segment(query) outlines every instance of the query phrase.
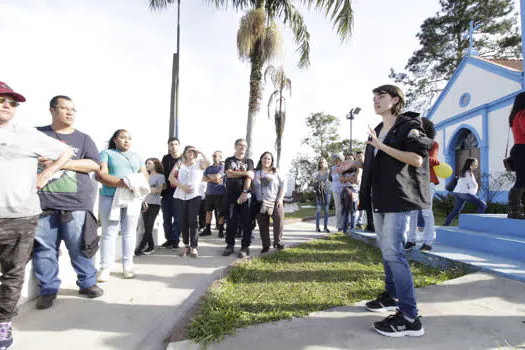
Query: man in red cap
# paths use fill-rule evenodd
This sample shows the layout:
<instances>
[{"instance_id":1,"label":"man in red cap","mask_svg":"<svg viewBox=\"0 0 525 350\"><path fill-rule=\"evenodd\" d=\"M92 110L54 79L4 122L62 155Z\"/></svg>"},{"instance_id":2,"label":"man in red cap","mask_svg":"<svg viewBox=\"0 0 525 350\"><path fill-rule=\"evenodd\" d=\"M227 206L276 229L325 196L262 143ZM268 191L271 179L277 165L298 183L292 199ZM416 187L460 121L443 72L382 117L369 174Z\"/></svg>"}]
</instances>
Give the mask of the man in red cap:
<instances>
[{"instance_id":1,"label":"man in red cap","mask_svg":"<svg viewBox=\"0 0 525 350\"><path fill-rule=\"evenodd\" d=\"M7 349L13 343L11 321L17 312L17 305L24 281L25 266L30 258L38 216L41 212L37 189L42 188L53 176L73 155L72 148L30 127L21 126L12 122L17 108L21 102L27 101L22 95L15 92L4 82L0 82L0 217L0 263L2 275L0 279L0 349ZM37 175L38 161L39 157L56 160Z\"/></svg>"}]
</instances>

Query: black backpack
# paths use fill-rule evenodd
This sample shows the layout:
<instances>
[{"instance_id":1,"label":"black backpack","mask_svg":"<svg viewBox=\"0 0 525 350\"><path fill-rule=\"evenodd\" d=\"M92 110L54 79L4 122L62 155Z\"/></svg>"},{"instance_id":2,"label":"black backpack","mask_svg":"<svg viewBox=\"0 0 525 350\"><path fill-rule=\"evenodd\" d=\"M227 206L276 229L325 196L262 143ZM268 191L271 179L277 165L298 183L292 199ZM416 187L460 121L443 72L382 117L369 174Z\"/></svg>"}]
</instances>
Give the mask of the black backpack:
<instances>
[{"instance_id":1,"label":"black backpack","mask_svg":"<svg viewBox=\"0 0 525 350\"><path fill-rule=\"evenodd\" d=\"M459 177L458 176L454 176L446 185L445 187L447 191L452 192L453 192L455 188L457 185Z\"/></svg>"}]
</instances>

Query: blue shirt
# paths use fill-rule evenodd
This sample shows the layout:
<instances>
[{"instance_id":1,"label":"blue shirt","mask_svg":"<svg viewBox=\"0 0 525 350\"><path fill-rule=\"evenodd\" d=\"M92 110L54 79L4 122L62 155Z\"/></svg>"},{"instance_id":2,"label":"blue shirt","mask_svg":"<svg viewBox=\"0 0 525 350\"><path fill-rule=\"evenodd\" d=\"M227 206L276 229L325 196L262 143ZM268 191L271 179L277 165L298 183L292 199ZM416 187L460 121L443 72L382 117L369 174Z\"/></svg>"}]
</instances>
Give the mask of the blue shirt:
<instances>
[{"instance_id":1,"label":"blue shirt","mask_svg":"<svg viewBox=\"0 0 525 350\"><path fill-rule=\"evenodd\" d=\"M224 195L226 191L224 183L223 185L212 182L208 182L207 185L206 191L206 195ZM203 175L206 176L216 174L221 174L221 177L223 177L223 181L225 179L224 174L224 165L220 164L217 166L213 164L206 168Z\"/></svg>"},{"instance_id":2,"label":"blue shirt","mask_svg":"<svg viewBox=\"0 0 525 350\"><path fill-rule=\"evenodd\" d=\"M108 173L113 176L123 178L132 173L138 173L143 164L139 155L131 151L123 152L117 149L109 149L101 151L100 155L100 162L106 162L108 167ZM113 196L117 188L104 185L103 185L99 195L104 196Z\"/></svg>"}]
</instances>

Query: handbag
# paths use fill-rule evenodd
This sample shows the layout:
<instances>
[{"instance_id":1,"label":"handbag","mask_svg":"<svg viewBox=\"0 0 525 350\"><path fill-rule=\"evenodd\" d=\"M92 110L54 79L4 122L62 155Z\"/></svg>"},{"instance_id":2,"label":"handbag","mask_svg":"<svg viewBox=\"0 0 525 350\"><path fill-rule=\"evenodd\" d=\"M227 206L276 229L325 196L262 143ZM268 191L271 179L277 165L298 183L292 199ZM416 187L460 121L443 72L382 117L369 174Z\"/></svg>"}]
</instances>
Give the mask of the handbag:
<instances>
[{"instance_id":1,"label":"handbag","mask_svg":"<svg viewBox=\"0 0 525 350\"><path fill-rule=\"evenodd\" d=\"M514 160L510 157L508 155L508 147L509 143L510 131L511 128L509 126L509 130L507 139L507 143L506 147L505 156L503 160L503 162L505 169L507 172L511 172L515 171L515 165Z\"/></svg>"},{"instance_id":2,"label":"handbag","mask_svg":"<svg viewBox=\"0 0 525 350\"><path fill-rule=\"evenodd\" d=\"M452 192L453 192L455 188L457 185L459 178L458 176L454 176L446 185L445 187L447 191Z\"/></svg>"},{"instance_id":3,"label":"handbag","mask_svg":"<svg viewBox=\"0 0 525 350\"><path fill-rule=\"evenodd\" d=\"M261 203L261 205L259 213L265 215L272 216L274 209L275 203L276 202L271 200L263 199ZM260 171L259 176L261 184L262 189L264 189L267 184L267 181L262 180L262 171Z\"/></svg>"}]
</instances>

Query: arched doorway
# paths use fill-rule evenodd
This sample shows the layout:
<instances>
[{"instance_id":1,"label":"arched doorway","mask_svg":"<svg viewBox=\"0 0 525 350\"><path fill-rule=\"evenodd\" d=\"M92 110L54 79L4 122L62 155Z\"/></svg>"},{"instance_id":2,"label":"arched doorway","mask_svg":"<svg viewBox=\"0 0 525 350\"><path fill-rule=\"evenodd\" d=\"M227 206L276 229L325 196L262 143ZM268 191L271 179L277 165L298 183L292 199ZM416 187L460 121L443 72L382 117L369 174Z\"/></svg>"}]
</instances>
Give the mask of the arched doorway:
<instances>
[{"instance_id":1,"label":"arched doorway","mask_svg":"<svg viewBox=\"0 0 525 350\"><path fill-rule=\"evenodd\" d=\"M462 128L458 130L450 141L448 151L450 159L454 160L453 164L456 176L460 171L467 158L472 157L476 158L480 165L474 172L478 184L481 184L481 175L480 171L481 167L481 161L479 144L479 140L476 134L470 128Z\"/></svg>"}]
</instances>

